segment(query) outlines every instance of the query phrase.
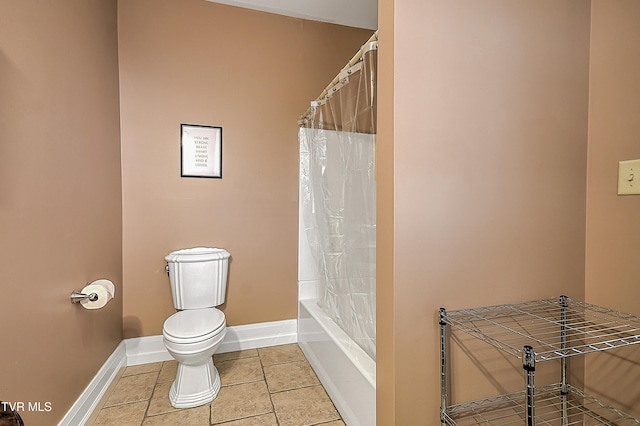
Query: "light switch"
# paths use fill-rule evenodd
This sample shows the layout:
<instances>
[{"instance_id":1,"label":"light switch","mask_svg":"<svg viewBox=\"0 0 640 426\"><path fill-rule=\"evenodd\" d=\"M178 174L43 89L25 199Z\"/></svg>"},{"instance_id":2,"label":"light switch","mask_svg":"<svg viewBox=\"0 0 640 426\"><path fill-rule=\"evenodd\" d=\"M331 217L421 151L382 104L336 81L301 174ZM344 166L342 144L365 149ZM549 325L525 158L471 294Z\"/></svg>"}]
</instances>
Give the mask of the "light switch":
<instances>
[{"instance_id":1,"label":"light switch","mask_svg":"<svg viewBox=\"0 0 640 426\"><path fill-rule=\"evenodd\" d=\"M628 160L619 162L618 185L618 195L625 195L640 194L640 160Z\"/></svg>"}]
</instances>

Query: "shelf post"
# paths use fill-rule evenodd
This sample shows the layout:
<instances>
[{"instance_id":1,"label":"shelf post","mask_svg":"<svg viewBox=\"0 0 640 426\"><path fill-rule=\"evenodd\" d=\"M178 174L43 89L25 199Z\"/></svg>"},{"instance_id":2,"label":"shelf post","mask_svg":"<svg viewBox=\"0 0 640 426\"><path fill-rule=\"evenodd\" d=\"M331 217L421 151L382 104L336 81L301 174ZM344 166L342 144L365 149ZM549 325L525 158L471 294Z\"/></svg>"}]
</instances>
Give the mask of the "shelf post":
<instances>
[{"instance_id":1,"label":"shelf post","mask_svg":"<svg viewBox=\"0 0 640 426\"><path fill-rule=\"evenodd\" d=\"M563 356L560 361L561 363L561 388L562 414L562 426L568 426L568 417L567 396L569 392L568 388L567 369L567 355L566 351L567 345L567 319L568 297L564 295L559 297L559 301L561 309L560 313L561 317L560 319L561 335L561 352Z\"/></svg>"},{"instance_id":2,"label":"shelf post","mask_svg":"<svg viewBox=\"0 0 640 426\"><path fill-rule=\"evenodd\" d=\"M440 334L440 352L441 374L441 411L440 416L441 422L441 426L446 426L447 399L447 379L446 356L446 311L444 308L440 308L439 316Z\"/></svg>"},{"instance_id":3,"label":"shelf post","mask_svg":"<svg viewBox=\"0 0 640 426\"><path fill-rule=\"evenodd\" d=\"M525 404L526 408L527 426L535 426L535 387L534 383L535 367L536 362L535 357L535 352L531 346L525 345L522 354L522 359L525 378L526 396Z\"/></svg>"}]
</instances>

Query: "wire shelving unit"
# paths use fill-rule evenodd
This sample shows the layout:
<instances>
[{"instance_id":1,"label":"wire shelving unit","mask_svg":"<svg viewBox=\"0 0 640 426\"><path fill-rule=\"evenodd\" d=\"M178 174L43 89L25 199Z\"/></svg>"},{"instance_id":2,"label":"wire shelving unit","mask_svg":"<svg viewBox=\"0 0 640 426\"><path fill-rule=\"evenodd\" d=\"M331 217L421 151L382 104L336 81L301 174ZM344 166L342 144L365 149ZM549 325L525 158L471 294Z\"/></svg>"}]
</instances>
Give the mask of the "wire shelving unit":
<instances>
[{"instance_id":1,"label":"wire shelving unit","mask_svg":"<svg viewBox=\"0 0 640 426\"><path fill-rule=\"evenodd\" d=\"M441 426L458 426L483 425L490 426L525 425L529 426L542 425L566 426L583 425L640 426L640 421L586 394L569 384L567 378L567 358L631 345L640 344L640 317L606 308L573 300L565 296L560 298L451 311L440 308L441 390ZM493 346L506 353L522 360L525 382L524 391L453 405L447 405L447 359L446 346L448 327L462 331ZM535 389L534 383L536 363L560 359L561 371L561 383Z\"/></svg>"}]
</instances>

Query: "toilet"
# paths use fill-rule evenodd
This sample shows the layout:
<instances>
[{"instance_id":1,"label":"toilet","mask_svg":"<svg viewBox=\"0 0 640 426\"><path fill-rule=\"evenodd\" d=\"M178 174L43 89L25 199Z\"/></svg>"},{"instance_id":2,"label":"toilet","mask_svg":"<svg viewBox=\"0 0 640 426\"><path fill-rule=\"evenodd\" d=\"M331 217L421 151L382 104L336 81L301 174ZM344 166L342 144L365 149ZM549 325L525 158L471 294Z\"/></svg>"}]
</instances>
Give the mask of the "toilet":
<instances>
[{"instance_id":1,"label":"toilet","mask_svg":"<svg viewBox=\"0 0 640 426\"><path fill-rule=\"evenodd\" d=\"M177 375L170 389L169 400L174 408L191 408L208 403L215 399L220 389L221 384L218 372L213 363L213 355L222 343L226 333L226 323L224 313L215 308L225 302L228 271L229 252L219 248L196 247L172 252L165 257L170 280L174 306L178 311L165 321L163 327L163 342L169 353L178 363Z\"/></svg>"}]
</instances>

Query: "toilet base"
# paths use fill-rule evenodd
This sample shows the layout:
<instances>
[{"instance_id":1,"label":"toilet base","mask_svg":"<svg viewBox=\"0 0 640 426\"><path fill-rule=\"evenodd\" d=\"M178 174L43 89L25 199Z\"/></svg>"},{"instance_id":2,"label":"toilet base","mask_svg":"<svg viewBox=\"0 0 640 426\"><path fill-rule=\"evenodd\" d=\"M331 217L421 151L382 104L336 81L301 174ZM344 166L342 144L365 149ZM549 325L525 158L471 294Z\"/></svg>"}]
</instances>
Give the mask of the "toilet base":
<instances>
[{"instance_id":1,"label":"toilet base","mask_svg":"<svg viewBox=\"0 0 640 426\"><path fill-rule=\"evenodd\" d=\"M190 408L206 404L210 402L216 398L220 389L221 385L219 374L213 363L212 356L206 363L201 365L186 365L178 362L178 371L169 393L169 400L173 407L178 408Z\"/></svg>"}]
</instances>

